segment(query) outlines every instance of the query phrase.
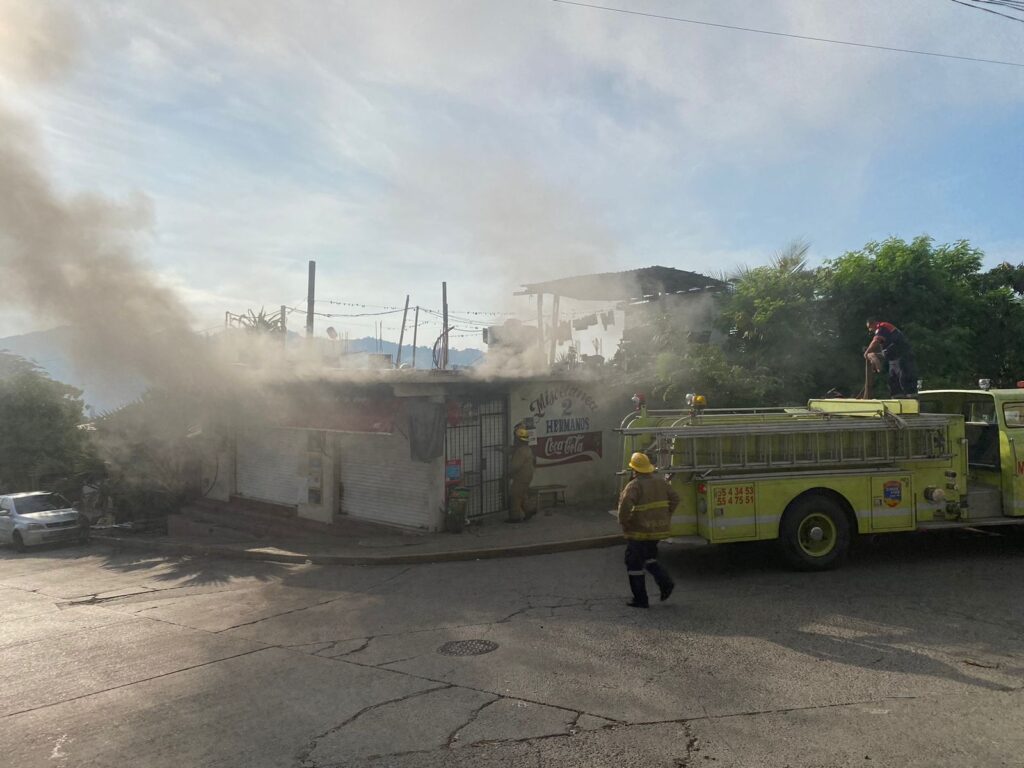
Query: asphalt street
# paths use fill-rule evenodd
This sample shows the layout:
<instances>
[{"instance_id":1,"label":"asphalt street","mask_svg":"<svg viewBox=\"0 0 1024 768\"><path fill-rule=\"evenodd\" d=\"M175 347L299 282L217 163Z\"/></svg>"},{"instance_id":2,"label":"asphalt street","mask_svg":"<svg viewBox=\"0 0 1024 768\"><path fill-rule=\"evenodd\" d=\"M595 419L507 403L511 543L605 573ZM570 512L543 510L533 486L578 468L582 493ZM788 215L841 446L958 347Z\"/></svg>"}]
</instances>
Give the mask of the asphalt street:
<instances>
[{"instance_id":1,"label":"asphalt street","mask_svg":"<svg viewBox=\"0 0 1024 768\"><path fill-rule=\"evenodd\" d=\"M1024 766L1024 539L967 531L865 542L843 570L818 574L790 573L761 545L664 551L663 559L679 585L671 600L645 611L628 608L621 548L488 561L381 567L314 566L118 553L102 546L53 548L21 555L0 549L0 764L6 768L261 766L392 768L445 766L674 767Z\"/></svg>"}]
</instances>

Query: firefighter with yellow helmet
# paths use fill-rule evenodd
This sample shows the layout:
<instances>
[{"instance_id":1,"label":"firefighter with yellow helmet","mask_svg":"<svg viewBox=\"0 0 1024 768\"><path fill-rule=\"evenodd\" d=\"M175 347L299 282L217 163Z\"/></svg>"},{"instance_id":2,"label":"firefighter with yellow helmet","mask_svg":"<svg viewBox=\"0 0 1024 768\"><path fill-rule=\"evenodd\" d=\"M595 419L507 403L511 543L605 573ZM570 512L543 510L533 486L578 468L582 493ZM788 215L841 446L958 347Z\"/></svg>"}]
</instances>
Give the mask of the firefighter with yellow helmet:
<instances>
[{"instance_id":1,"label":"firefighter with yellow helmet","mask_svg":"<svg viewBox=\"0 0 1024 768\"><path fill-rule=\"evenodd\" d=\"M658 562L658 540L669 537L672 515L681 500L669 483L655 475L655 467L645 453L637 452L632 454L629 463L633 478L623 487L618 506L618 519L626 539L625 563L633 599L627 604L632 607L647 608L649 604L647 592L645 571L651 574L658 586L661 600L667 600L674 588L674 582Z\"/></svg>"},{"instance_id":2,"label":"firefighter with yellow helmet","mask_svg":"<svg viewBox=\"0 0 1024 768\"><path fill-rule=\"evenodd\" d=\"M514 523L524 522L535 514L537 508L531 502L529 495L530 485L534 476L535 460L533 451L528 443L529 431L522 425L517 425L515 429L515 441L509 463L510 485L509 516L507 522Z\"/></svg>"}]
</instances>

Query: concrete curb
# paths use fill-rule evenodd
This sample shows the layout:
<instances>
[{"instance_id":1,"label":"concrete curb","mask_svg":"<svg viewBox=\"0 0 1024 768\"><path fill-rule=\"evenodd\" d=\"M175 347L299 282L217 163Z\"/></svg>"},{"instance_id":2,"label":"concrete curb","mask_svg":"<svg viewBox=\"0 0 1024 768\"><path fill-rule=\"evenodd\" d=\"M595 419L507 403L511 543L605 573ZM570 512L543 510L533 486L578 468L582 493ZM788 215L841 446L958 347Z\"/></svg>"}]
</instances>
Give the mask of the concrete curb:
<instances>
[{"instance_id":1,"label":"concrete curb","mask_svg":"<svg viewBox=\"0 0 1024 768\"><path fill-rule=\"evenodd\" d=\"M94 533L91 539L123 548L153 550L176 555L196 555L229 559L250 560L271 562L332 565L396 565L421 564L528 556L608 547L624 543L621 533L578 539L475 549L397 554L369 555L342 555L271 552L258 549L238 549L221 545L192 544L106 535Z\"/></svg>"}]
</instances>

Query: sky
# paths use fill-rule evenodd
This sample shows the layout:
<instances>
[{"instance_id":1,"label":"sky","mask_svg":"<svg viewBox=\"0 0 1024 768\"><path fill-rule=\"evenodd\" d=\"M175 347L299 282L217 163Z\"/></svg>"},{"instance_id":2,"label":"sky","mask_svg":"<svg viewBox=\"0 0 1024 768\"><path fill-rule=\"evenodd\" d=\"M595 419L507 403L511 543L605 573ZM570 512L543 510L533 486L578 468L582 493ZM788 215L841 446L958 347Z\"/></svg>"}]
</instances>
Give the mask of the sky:
<instances>
[{"instance_id":1,"label":"sky","mask_svg":"<svg viewBox=\"0 0 1024 768\"><path fill-rule=\"evenodd\" d=\"M1024 261L1024 69L764 35L541 0L182 0L172 3L143 0L0 0L0 104L30 130L40 165L61 196L97 195L141 211L133 257L180 299L195 330L217 329L227 312L305 305L307 260L317 260L318 312L361 314L412 303L439 310L443 280L463 333L452 345L480 346L476 324L536 315L529 298L513 296L523 283L660 264L719 276L741 266L758 266L796 239L809 242L815 263L890 236L930 235L940 242L967 239L986 253L986 264ZM763 0L603 0L607 7L771 31L1024 64L1024 25L945 0ZM0 302L0 337L60 324L58 312ZM354 337L372 335L381 320L385 337L396 341L400 315L317 318L318 333L329 325ZM441 321L426 314L419 343L432 343ZM54 76L24 77L28 67Z\"/></svg>"}]
</instances>

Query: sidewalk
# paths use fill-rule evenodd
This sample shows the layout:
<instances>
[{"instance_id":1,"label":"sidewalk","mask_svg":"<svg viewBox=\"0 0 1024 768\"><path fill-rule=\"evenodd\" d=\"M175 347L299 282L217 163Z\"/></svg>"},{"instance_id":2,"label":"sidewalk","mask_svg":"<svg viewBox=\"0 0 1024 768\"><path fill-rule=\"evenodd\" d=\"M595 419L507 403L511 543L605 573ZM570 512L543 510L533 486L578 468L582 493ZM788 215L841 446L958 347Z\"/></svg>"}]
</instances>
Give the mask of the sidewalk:
<instances>
[{"instance_id":1,"label":"sidewalk","mask_svg":"<svg viewBox=\"0 0 1024 768\"><path fill-rule=\"evenodd\" d=\"M216 536L190 537L126 532L115 529L94 530L93 539L120 547L148 549L173 554L188 554L280 562L357 565L409 564L521 556L612 546L622 542L621 531L614 517L604 509L560 507L540 513L522 524L507 524L497 520L467 527L463 533L425 533L383 529L370 535L346 537L270 538L255 539L244 534L226 531Z\"/></svg>"}]
</instances>

